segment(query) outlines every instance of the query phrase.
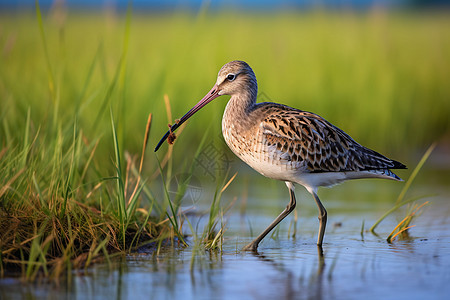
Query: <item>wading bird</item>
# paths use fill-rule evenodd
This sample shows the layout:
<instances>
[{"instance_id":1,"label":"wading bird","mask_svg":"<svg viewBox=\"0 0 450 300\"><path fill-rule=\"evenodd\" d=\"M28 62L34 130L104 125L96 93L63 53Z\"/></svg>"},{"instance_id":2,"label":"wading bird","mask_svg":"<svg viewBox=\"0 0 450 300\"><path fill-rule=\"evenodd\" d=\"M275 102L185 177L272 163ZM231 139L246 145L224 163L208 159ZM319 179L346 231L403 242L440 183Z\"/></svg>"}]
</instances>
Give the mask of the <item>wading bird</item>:
<instances>
[{"instance_id":1,"label":"wading bird","mask_svg":"<svg viewBox=\"0 0 450 300\"><path fill-rule=\"evenodd\" d=\"M350 179L369 178L382 178L402 181L399 177L393 173L390 169L406 169L405 165L382 155L359 144L343 131L316 114L289 107L284 105L270 102L256 103L257 93L257 82L254 72L245 61L233 61L224 65L219 71L216 83L206 96L173 125L156 146L156 152L167 138L171 144L175 138L172 132L208 103L221 95L231 95L225 109L222 121L222 132L227 145L244 162L264 176L285 182L290 192L290 201L286 208L261 234L243 249L255 251L263 238L295 208L296 202L294 191L294 183L302 185L311 193L319 209L319 229L317 245L322 245L327 220L327 212L316 193L319 186L331 186Z\"/></svg>"}]
</instances>

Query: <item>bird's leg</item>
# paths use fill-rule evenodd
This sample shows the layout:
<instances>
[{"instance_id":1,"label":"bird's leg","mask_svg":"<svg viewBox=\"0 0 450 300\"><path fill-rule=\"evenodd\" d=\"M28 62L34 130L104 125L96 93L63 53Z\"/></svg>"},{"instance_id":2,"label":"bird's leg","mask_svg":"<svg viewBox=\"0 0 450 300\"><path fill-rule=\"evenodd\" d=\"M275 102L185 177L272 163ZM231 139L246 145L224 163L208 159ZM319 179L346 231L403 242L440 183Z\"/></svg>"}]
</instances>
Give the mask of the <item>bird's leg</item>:
<instances>
[{"instance_id":1,"label":"bird's leg","mask_svg":"<svg viewBox=\"0 0 450 300\"><path fill-rule=\"evenodd\" d=\"M319 223L319 229L317 245L322 246L323 239L325 231L327 220L327 212L325 208L322 204L318 196L315 192L311 192L315 200L319 210L319 217L318 215Z\"/></svg>"},{"instance_id":2,"label":"bird's leg","mask_svg":"<svg viewBox=\"0 0 450 300\"><path fill-rule=\"evenodd\" d=\"M286 182L287 187L288 186L290 194L290 201L283 212L261 233L258 237L249 244L242 249L245 251L256 251L259 244L266 235L278 224L288 215L293 211L296 205L296 200L294 192L294 187L293 183L289 182Z\"/></svg>"},{"instance_id":3,"label":"bird's leg","mask_svg":"<svg viewBox=\"0 0 450 300\"><path fill-rule=\"evenodd\" d=\"M318 269L317 273L319 276L322 275L325 265L325 260L324 258L322 246L317 246L318 254Z\"/></svg>"}]
</instances>

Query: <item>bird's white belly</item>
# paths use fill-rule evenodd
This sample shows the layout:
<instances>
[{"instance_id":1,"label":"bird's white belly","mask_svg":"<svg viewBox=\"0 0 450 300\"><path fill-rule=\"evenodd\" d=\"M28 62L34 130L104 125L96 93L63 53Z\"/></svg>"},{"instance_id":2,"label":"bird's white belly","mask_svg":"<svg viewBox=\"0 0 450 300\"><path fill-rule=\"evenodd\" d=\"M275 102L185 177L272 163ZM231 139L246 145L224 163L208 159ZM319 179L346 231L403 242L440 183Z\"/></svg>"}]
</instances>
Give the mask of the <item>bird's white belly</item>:
<instances>
[{"instance_id":1,"label":"bird's white belly","mask_svg":"<svg viewBox=\"0 0 450 300\"><path fill-rule=\"evenodd\" d=\"M233 151L237 156L255 170L261 174L267 177L274 179L287 181L291 181L295 177L299 170L290 164L286 164L279 160L278 161L269 155L257 155L245 153L238 153Z\"/></svg>"},{"instance_id":2,"label":"bird's white belly","mask_svg":"<svg viewBox=\"0 0 450 300\"><path fill-rule=\"evenodd\" d=\"M259 160L252 156L235 154L255 170L266 177L278 180L293 182L303 185L308 189L314 189L320 186L332 186L348 179L352 172L337 172L315 173L311 173L307 171L306 166L300 163L288 163L280 161L278 163L271 160Z\"/></svg>"},{"instance_id":3,"label":"bird's white belly","mask_svg":"<svg viewBox=\"0 0 450 300\"><path fill-rule=\"evenodd\" d=\"M366 178L380 178L396 180L384 172L387 172L380 170L366 171L332 172L318 172L312 173L307 170L306 166L300 163L275 163L269 160L258 160L253 156L237 154L235 154L256 171L269 178L285 181L294 182L304 186L311 192L321 186L328 187L335 185L347 180Z\"/></svg>"}]
</instances>

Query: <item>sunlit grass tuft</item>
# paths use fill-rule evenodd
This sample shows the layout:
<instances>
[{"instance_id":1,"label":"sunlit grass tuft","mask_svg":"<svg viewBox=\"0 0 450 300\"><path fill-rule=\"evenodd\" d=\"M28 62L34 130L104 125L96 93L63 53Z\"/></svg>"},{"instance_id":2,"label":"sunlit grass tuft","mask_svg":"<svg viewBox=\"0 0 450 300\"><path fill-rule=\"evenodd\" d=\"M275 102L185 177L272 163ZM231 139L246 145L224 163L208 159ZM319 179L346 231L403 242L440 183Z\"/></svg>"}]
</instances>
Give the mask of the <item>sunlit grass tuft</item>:
<instances>
[{"instance_id":1,"label":"sunlit grass tuft","mask_svg":"<svg viewBox=\"0 0 450 300\"><path fill-rule=\"evenodd\" d=\"M137 213L137 202L142 199L141 194L144 185L140 178L140 173L128 175L125 181L120 182L122 177L120 162L115 162L116 176L96 177L102 171L95 167L95 151L97 143L83 144L84 137L75 126L74 134L64 136L57 132L57 137L48 144L36 137L26 153L25 167L22 168L25 153L4 148L0 151L2 158L0 162L0 197L2 205L0 207L0 226L1 272L11 274L17 273L32 281L41 273L56 279L66 270L87 266L100 257L108 257L109 253L127 251L137 246L143 241L166 239L166 235L162 236L162 226L157 224L155 216L151 217L151 209L155 204L141 207ZM126 185L130 186L131 195L127 197L124 189ZM116 145L116 157L120 157L120 151ZM42 160L46 153L52 154L48 159ZM129 162L130 168L135 169L135 164ZM135 187L131 188L131 182L135 182Z\"/></svg>"},{"instance_id":2,"label":"sunlit grass tuft","mask_svg":"<svg viewBox=\"0 0 450 300\"><path fill-rule=\"evenodd\" d=\"M405 196L410 188L414 180L421 169L431 154L437 144L433 143L426 151L406 182L396 201L394 207L389 210L384 214L374 223L370 229L371 232L375 234L375 230L378 225L387 217L397 210L405 205L419 200L431 196L429 195L423 195L418 197L414 197L404 200ZM408 209L406 217L401 221L398 224L387 238L387 241L390 242L398 235L402 233L404 237L407 235L407 230L415 226L409 226L412 221L415 216L416 218L418 211L425 205L429 203L427 201L420 205L415 204ZM361 230L361 234L363 237L364 222Z\"/></svg>"},{"instance_id":3,"label":"sunlit grass tuft","mask_svg":"<svg viewBox=\"0 0 450 300\"><path fill-rule=\"evenodd\" d=\"M401 221L398 224L394 229L389 235L387 238L387 242L390 243L398 236L401 235L402 238L406 238L409 237L407 230L413 227L415 227L415 225L410 225L413 219L418 216L418 214L423 207L424 206L430 203L429 202L428 200L420 205L416 204L409 208L406 217Z\"/></svg>"},{"instance_id":4,"label":"sunlit grass tuft","mask_svg":"<svg viewBox=\"0 0 450 300\"><path fill-rule=\"evenodd\" d=\"M208 221L204 229L201 240L201 243L206 249L211 250L218 249L222 250L224 235L225 231L224 216L234 204L237 199L238 198L234 198L232 202L224 209L222 208L221 203L221 197L223 193L236 177L238 173L236 172L229 180L225 182L227 176L225 176L221 186L217 185L213 200L210 207L209 212L209 216Z\"/></svg>"},{"instance_id":5,"label":"sunlit grass tuft","mask_svg":"<svg viewBox=\"0 0 450 300\"><path fill-rule=\"evenodd\" d=\"M86 267L100 259L110 260L111 255L133 250L145 243L159 243L173 236L178 227L172 227L162 221L163 204L159 203L146 185L147 181L143 175L144 157L148 142L152 118L148 117L139 163L136 167L136 156L124 151L124 91L126 87L126 59L129 40L131 13L127 14L121 55L112 80L105 79L104 91L96 90L92 93L89 87L96 66L107 63L104 54L99 49L86 73L82 90L75 93L81 96L70 106L61 91L69 88L71 83L63 78L70 75L64 72L68 61L63 57L51 55L53 40L47 36L44 19L36 1L36 16L44 52L44 59L48 75L48 104L40 103L36 106L33 101L46 99L42 94L30 92L31 101L11 102L5 108L11 110L13 116L22 104L25 109L25 117L22 121L3 111L0 117L2 131L0 157L0 275L19 275L31 281L42 275L57 279L65 273L69 276L72 269ZM82 121L86 112L86 107L98 94L103 94L101 105L102 110L97 110L96 116L89 119L89 125ZM105 126L104 108L110 106L110 129L96 134L90 127ZM104 136L107 132L112 132L112 144L107 143ZM0 87L3 94L11 92L2 83ZM42 105L48 105L51 109L41 110ZM64 45L64 40L59 40L60 45Z\"/></svg>"}]
</instances>

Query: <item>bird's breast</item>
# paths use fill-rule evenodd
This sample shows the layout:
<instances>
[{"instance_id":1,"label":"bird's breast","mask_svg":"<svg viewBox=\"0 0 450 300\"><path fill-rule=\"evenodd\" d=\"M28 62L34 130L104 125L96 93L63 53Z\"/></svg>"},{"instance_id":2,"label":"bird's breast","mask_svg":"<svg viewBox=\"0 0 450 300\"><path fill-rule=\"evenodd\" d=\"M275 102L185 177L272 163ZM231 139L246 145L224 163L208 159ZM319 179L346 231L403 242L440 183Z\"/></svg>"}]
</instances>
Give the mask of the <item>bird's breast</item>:
<instances>
[{"instance_id":1,"label":"bird's breast","mask_svg":"<svg viewBox=\"0 0 450 300\"><path fill-rule=\"evenodd\" d=\"M224 139L229 147L233 152L237 156L251 167L263 175L270 178L281 180L292 180L293 177L302 167L300 163L295 161L291 161L287 155L275 147L269 145L263 132L257 125L244 130L232 122L224 116L222 123L222 131Z\"/></svg>"}]
</instances>

